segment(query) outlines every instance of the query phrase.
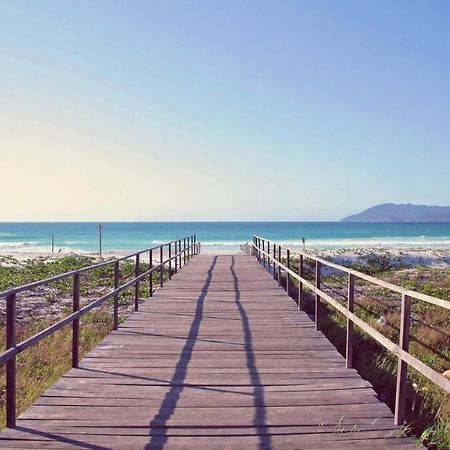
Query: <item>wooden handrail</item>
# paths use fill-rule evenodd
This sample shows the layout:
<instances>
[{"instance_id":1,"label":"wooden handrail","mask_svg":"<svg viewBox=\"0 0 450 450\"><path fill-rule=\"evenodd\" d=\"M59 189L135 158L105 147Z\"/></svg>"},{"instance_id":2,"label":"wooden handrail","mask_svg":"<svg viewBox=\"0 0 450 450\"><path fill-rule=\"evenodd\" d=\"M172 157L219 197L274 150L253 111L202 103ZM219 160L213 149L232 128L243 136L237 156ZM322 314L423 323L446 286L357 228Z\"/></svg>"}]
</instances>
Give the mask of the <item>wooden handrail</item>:
<instances>
[{"instance_id":1,"label":"wooden handrail","mask_svg":"<svg viewBox=\"0 0 450 450\"><path fill-rule=\"evenodd\" d=\"M312 260L317 261L327 266L349 274L352 274L358 278L362 279L395 292L406 295L412 298L436 305L450 310L450 302L448 301L407 289L379 279L363 273L329 261L311 254L297 250L296 249L295 253ZM276 245L282 249L293 251L292 249L274 242L267 239L254 236L254 237L262 240L263 239Z\"/></svg>"},{"instance_id":2,"label":"wooden handrail","mask_svg":"<svg viewBox=\"0 0 450 450\"><path fill-rule=\"evenodd\" d=\"M315 317L316 329L318 329L319 319L319 302L322 298L347 318L346 368L352 368L353 342L353 324L356 325L392 353L398 357L398 367L395 409L395 423L399 425L404 422L405 411L407 366L410 366L450 394L450 380L428 366L408 352L409 342L410 317L411 299L417 299L450 310L450 302L403 288L365 274L328 261L301 251L295 251L299 256L299 274L293 271L281 262L281 249L289 250L289 254L295 253L290 249L260 236L254 236L252 245L254 254L260 262L262 257L267 258L269 270L271 260L273 264L273 273L278 266L278 281L281 270L299 282L298 310L300 309L303 287L305 286L315 294ZM398 293L402 293L402 302L400 340L400 345L394 343L353 313L355 278L359 278ZM348 301L347 308L320 289L320 269L323 264L348 274ZM305 258L310 259L316 262L316 281L315 285L303 277L303 262ZM270 246L271 242L273 246L273 257L270 253ZM263 249L260 242L267 242ZM278 260L276 256L276 247L278 247Z\"/></svg>"},{"instance_id":3,"label":"wooden handrail","mask_svg":"<svg viewBox=\"0 0 450 450\"><path fill-rule=\"evenodd\" d=\"M160 271L160 288L163 284L163 269L166 264L170 265L173 260L179 260L179 265L181 269L181 261L187 262L195 255L200 254L200 244L196 239L196 234L187 237L109 261L68 272L46 279L9 289L0 293L0 298L6 298L6 351L0 354L0 364L6 363L6 415L7 427L11 428L15 426L16 420L16 359L18 354L33 346L62 328L71 323L73 327L72 344L72 367L78 367L79 359L79 344L80 324L79 320L83 315L102 304L110 298L114 299L114 321L113 330L118 328L118 309L119 293L131 287L135 286L134 309L138 311L139 295L139 284L145 277L150 276L149 287L153 287L152 273ZM19 343L16 342L16 302L18 293L51 283L72 276L74 281L73 302L73 312L63 319ZM80 309L80 274L104 267L114 264L114 289L101 297ZM134 278L119 286L120 262L133 257L136 257ZM141 274L140 269L140 255L149 251L150 268ZM163 247L170 246L175 243L175 253L163 261ZM160 263L153 266L152 256L155 249L160 249ZM182 241L186 244L181 246Z\"/></svg>"},{"instance_id":4,"label":"wooden handrail","mask_svg":"<svg viewBox=\"0 0 450 450\"><path fill-rule=\"evenodd\" d=\"M158 246L149 248L121 257L90 266L63 273L49 278L13 288L0 292L0 299L6 297L11 294L15 293L15 294L61 280L68 277L98 269L128 259L135 257L144 253L163 248L179 241L180 240L164 243ZM196 242L196 234L182 239L192 239L192 245ZM195 247L191 245L190 248Z\"/></svg>"}]
</instances>

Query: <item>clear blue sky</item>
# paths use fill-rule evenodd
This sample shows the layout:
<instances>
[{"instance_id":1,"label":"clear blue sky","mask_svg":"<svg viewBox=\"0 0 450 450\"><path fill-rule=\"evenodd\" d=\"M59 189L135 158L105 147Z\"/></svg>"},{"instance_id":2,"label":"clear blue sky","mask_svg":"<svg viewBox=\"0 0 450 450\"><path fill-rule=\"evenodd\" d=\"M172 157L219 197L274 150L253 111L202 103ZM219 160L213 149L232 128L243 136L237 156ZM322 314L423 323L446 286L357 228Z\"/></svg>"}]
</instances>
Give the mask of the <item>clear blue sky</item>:
<instances>
[{"instance_id":1,"label":"clear blue sky","mask_svg":"<svg viewBox=\"0 0 450 450\"><path fill-rule=\"evenodd\" d=\"M0 220L334 220L379 202L450 204L450 1L141 1L4 1L0 1L0 159L2 179Z\"/></svg>"}]
</instances>

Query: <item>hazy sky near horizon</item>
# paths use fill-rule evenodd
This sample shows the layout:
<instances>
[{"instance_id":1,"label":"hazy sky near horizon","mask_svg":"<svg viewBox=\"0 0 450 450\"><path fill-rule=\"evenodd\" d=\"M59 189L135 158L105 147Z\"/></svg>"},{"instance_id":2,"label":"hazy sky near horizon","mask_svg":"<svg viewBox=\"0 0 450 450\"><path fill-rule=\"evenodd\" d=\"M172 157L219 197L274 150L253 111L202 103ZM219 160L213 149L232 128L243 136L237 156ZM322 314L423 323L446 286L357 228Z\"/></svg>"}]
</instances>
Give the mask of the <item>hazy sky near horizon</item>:
<instances>
[{"instance_id":1,"label":"hazy sky near horizon","mask_svg":"<svg viewBox=\"0 0 450 450\"><path fill-rule=\"evenodd\" d=\"M335 220L380 202L404 202L450 205L450 2L444 1L162 1L106 0L48 1L4 0L0 4L0 160L2 179L0 221L94 220Z\"/></svg>"}]
</instances>

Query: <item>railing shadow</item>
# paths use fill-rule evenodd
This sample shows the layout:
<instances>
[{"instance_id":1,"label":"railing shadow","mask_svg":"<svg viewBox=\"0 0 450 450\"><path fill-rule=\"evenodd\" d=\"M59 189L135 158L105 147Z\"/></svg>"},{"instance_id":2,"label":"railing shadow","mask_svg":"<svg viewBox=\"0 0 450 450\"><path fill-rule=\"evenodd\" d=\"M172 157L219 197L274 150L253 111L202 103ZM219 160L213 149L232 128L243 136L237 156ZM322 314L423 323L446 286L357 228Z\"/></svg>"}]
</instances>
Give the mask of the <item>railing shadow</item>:
<instances>
[{"instance_id":1,"label":"railing shadow","mask_svg":"<svg viewBox=\"0 0 450 450\"><path fill-rule=\"evenodd\" d=\"M235 259L232 255L232 263L230 268L233 278L235 297L235 301L241 317L245 343L247 368L249 369L249 374L253 388L253 399L255 411L254 420L254 425L259 438L259 449L268 449L272 448L271 443L271 437L267 426L265 422L266 418L266 413L264 393L264 387L261 382L258 370L256 365L252 342L252 336L248 317L240 297L239 282L235 270Z\"/></svg>"},{"instance_id":2,"label":"railing shadow","mask_svg":"<svg viewBox=\"0 0 450 450\"><path fill-rule=\"evenodd\" d=\"M212 274L217 261L217 255L213 260L208 272L208 274L200 295L198 298L193 321L190 328L188 336L184 345L172 379L171 386L164 398L161 404L159 411L150 422L150 434L155 427L159 429L158 435L152 435L149 442L146 447L150 449L162 449L167 441L167 423L175 411L177 403L184 388L183 384L187 374L188 364L191 359L198 334L203 315L204 302L208 292L208 289L211 283Z\"/></svg>"}]
</instances>

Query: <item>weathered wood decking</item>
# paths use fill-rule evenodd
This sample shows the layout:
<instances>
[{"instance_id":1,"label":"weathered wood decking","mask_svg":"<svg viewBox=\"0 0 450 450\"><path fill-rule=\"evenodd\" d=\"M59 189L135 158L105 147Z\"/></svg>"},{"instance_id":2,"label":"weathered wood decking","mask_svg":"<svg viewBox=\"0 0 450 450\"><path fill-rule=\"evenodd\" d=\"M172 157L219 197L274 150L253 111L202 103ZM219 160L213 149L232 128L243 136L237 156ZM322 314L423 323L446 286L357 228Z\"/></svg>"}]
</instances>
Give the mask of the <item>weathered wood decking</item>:
<instances>
[{"instance_id":1,"label":"weathered wood decking","mask_svg":"<svg viewBox=\"0 0 450 450\"><path fill-rule=\"evenodd\" d=\"M378 400L369 383L361 379L355 370L345 368L345 360L320 332L314 331L314 323L303 313L298 313L295 304L252 256L200 255L196 257L122 325L81 361L80 368L71 370L18 419L16 429L4 430L0 435L0 448L118 448L137 448L248 449L255 448L338 449L416 449L412 438L396 438L397 432L390 409Z\"/></svg>"}]
</instances>

